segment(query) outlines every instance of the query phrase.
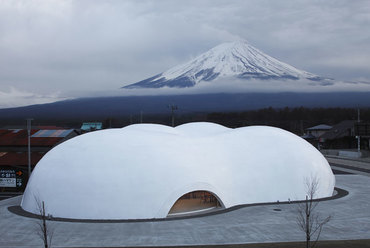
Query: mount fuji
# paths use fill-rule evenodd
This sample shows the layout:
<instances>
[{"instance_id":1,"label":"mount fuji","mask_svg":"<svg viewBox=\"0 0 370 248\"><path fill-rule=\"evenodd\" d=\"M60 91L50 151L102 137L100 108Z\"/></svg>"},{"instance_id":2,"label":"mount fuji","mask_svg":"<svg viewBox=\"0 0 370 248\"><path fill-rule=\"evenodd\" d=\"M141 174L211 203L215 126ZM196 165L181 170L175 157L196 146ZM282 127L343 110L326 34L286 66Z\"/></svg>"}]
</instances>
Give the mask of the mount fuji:
<instances>
[{"instance_id":1,"label":"mount fuji","mask_svg":"<svg viewBox=\"0 0 370 248\"><path fill-rule=\"evenodd\" d=\"M370 106L370 83L362 82L344 82L326 78L298 69L269 56L244 41L237 41L219 45L190 61L147 79L121 88L128 89L121 91L119 96L77 98L53 103L27 106L18 108L0 109L1 121L5 121L17 119L20 123L30 116L36 119L63 119L74 118L79 120L84 119L96 119L100 118L130 116L143 112L149 115L168 114L168 103L176 103L182 113L198 113L239 111L252 110L271 107L275 108L294 107L345 107L357 108Z\"/></svg>"},{"instance_id":2,"label":"mount fuji","mask_svg":"<svg viewBox=\"0 0 370 248\"><path fill-rule=\"evenodd\" d=\"M164 87L179 88L187 88L200 84L204 81L210 82L224 79L229 81L231 79L246 80L296 80L305 79L312 81L320 82L325 85L331 80L296 68L278 60L264 53L243 40L238 41L225 43L219 45L200 55L194 59L184 64L172 68L164 72L139 82L122 87L127 89L142 88L160 88Z\"/></svg>"}]
</instances>

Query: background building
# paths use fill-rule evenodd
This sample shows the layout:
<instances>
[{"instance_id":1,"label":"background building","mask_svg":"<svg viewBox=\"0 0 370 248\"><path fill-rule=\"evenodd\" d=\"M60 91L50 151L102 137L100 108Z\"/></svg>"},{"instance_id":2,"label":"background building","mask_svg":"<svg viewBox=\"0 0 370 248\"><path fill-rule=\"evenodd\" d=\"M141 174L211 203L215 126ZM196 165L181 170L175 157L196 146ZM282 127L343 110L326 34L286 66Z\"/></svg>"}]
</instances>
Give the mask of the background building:
<instances>
[{"instance_id":1,"label":"background building","mask_svg":"<svg viewBox=\"0 0 370 248\"><path fill-rule=\"evenodd\" d=\"M23 129L0 129L0 191L20 191L24 190L28 177L28 137L27 130ZM42 127L43 129L35 128L31 130L31 136L30 140L31 144L31 165L32 170L42 157L51 149L57 145L79 134L73 129L46 129L47 127ZM49 127L50 128L57 128L55 127Z\"/></svg>"}]
</instances>

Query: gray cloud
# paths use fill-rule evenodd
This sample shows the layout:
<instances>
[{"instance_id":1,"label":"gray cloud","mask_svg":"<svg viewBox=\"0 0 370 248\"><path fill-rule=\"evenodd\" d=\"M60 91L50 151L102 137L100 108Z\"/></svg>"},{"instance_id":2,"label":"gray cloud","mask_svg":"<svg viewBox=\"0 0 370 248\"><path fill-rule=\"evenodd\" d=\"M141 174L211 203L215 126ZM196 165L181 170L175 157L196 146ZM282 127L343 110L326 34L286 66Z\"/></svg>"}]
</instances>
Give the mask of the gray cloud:
<instances>
[{"instance_id":1,"label":"gray cloud","mask_svg":"<svg viewBox=\"0 0 370 248\"><path fill-rule=\"evenodd\" d=\"M15 88L12 87L8 90L4 91L0 90L0 107L3 108L9 108L17 106L25 106L29 105L38 104L49 103L61 100L66 100L67 98L60 97L57 92L56 93L45 95L29 92L21 91Z\"/></svg>"},{"instance_id":2,"label":"gray cloud","mask_svg":"<svg viewBox=\"0 0 370 248\"><path fill-rule=\"evenodd\" d=\"M54 95L56 99L67 97L83 96L117 90L121 86L139 81L188 60L220 43L238 38L247 39L250 43L268 54L296 67L317 74L342 80L360 79L368 82L370 78L370 34L367 30L370 25L370 3L366 0L349 1L345 0L324 1L298 0L279 1L271 0L237 0L233 1L221 0L188 1L172 0L116 1L28 0L0 1L0 83L3 92L10 91L11 86L16 91L39 95Z\"/></svg>"}]
</instances>

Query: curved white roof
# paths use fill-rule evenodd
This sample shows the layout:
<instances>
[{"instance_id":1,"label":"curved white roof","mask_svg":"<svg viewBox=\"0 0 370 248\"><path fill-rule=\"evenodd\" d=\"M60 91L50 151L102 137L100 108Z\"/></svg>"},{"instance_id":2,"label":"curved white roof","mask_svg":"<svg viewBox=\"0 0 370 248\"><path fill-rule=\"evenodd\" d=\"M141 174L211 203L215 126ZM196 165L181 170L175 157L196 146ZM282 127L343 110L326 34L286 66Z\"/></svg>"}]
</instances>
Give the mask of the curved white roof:
<instances>
[{"instance_id":1,"label":"curved white roof","mask_svg":"<svg viewBox=\"0 0 370 248\"><path fill-rule=\"evenodd\" d=\"M36 199L45 202L47 212L55 217L87 219L128 219L165 218L174 204L183 194L199 190L213 192L226 208L241 204L265 202L271 202L304 199L306 194L305 179L315 177L319 181L317 197L326 197L332 195L335 182L335 178L325 158L311 145L297 136L281 129L263 126L255 126L231 129L216 124L206 123L190 123L175 128L153 124L138 124L119 129L110 129L88 133L69 140L52 149L40 161L33 172L24 194L21 206L26 211L38 213Z\"/></svg>"}]
</instances>

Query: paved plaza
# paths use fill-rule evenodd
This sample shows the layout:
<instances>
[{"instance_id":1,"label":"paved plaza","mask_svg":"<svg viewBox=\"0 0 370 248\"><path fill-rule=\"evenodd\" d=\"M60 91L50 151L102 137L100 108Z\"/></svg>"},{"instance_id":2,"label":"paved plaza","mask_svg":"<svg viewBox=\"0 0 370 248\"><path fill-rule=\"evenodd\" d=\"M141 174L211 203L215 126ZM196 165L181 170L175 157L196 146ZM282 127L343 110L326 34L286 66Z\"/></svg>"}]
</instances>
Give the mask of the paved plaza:
<instances>
[{"instance_id":1,"label":"paved plaza","mask_svg":"<svg viewBox=\"0 0 370 248\"><path fill-rule=\"evenodd\" d=\"M109 223L93 223L52 221L48 223L54 230L53 247L60 247L149 246L204 245L202 244L233 244L301 241L305 239L304 233L299 229L296 222L297 214L297 204L283 204L278 204L244 207L232 211L201 217L196 217L184 219L160 221ZM317 211L324 217L331 215L333 219L324 227L320 240L370 239L370 178L368 172L360 174L336 174L336 187L346 190L349 194L341 198L319 202ZM20 216L9 211L7 207L19 205L22 197L18 196L0 201L0 247L42 247L42 242L37 233L37 219Z\"/></svg>"}]
</instances>

